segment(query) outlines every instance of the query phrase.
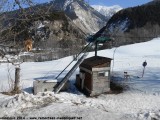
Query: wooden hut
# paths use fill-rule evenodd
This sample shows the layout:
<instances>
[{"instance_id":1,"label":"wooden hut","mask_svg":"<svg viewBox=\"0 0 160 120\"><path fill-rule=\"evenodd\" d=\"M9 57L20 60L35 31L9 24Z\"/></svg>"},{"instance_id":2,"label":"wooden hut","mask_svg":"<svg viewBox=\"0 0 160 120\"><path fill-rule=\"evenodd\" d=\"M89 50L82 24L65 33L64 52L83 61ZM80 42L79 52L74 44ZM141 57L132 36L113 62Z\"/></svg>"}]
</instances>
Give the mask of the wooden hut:
<instances>
[{"instance_id":1,"label":"wooden hut","mask_svg":"<svg viewBox=\"0 0 160 120\"><path fill-rule=\"evenodd\" d=\"M86 95L90 96L94 96L99 95L106 92L110 91L110 67L111 61L112 59L104 57L96 56L85 59L80 65L79 68L80 68L80 72L79 73L76 77L76 84L77 88L84 92Z\"/></svg>"}]
</instances>

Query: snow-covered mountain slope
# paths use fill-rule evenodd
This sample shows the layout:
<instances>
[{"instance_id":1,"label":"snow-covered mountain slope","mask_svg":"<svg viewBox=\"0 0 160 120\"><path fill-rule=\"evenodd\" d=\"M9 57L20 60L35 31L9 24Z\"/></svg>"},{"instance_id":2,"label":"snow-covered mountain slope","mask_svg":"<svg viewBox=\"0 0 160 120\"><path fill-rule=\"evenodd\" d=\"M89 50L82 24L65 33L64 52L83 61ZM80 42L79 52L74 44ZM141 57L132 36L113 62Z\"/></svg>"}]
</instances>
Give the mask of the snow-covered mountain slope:
<instances>
[{"instance_id":1,"label":"snow-covered mountain slope","mask_svg":"<svg viewBox=\"0 0 160 120\"><path fill-rule=\"evenodd\" d=\"M89 34L97 32L98 30L104 26L105 26L106 22L107 22L105 16L102 15L91 7L86 3L82 0L55 0L54 3L54 4L56 8L56 9L60 10L64 10L68 17L69 15L70 19L72 19L75 24L83 31L88 34L89 32Z\"/></svg>"},{"instance_id":2,"label":"snow-covered mountain slope","mask_svg":"<svg viewBox=\"0 0 160 120\"><path fill-rule=\"evenodd\" d=\"M74 117L78 119L87 120L106 120L106 118L110 120L160 120L160 103L159 105L160 98L160 73L159 75L160 67L160 61L159 63L160 55L160 38L156 38L148 42L140 43L131 45L123 46L117 48L109 49L98 51L98 55L107 57L114 58L114 61L112 61L111 69L111 73L115 81L116 81L125 87L125 92L118 94L103 94L95 98L88 98L81 93L77 91L73 84L75 80L76 75L79 71L78 70L74 73L70 79L71 86L69 92L62 92L59 94L55 94L51 92L41 93L35 95L24 93L18 95L12 96L7 96L0 94L0 117L14 117L21 116L27 119L31 119L31 117L39 118L46 117L52 117L56 119L60 119L60 117ZM30 62L21 64L21 78L22 88L27 92L31 92L32 83L36 79L52 79L56 77L68 64L73 58L72 56L61 59L47 62ZM1 90L7 90L8 80L8 71L10 71L9 77L14 78L14 67L10 64L4 64L4 63L0 65L0 86ZM142 63L146 60L148 64L145 69L145 73L143 78L141 77L143 69ZM123 80L124 71L127 71L130 76L130 80ZM94 56L94 52L90 52L88 57ZM76 61L71 65L73 66ZM67 72L71 67L66 70ZM61 76L62 78L65 73Z\"/></svg>"},{"instance_id":3,"label":"snow-covered mountain slope","mask_svg":"<svg viewBox=\"0 0 160 120\"><path fill-rule=\"evenodd\" d=\"M96 5L92 5L92 7L103 15L107 17L108 19L112 17L114 14L124 8L122 8L122 7L118 5L110 6L106 6Z\"/></svg>"},{"instance_id":4,"label":"snow-covered mountain slope","mask_svg":"<svg viewBox=\"0 0 160 120\"><path fill-rule=\"evenodd\" d=\"M107 28L108 32L111 32L111 34L117 34L128 37L148 37L153 36L153 38L160 35L159 30L160 32L160 26L159 28L160 21L160 17L159 19L160 13L156 11L160 11L160 2L159 0L157 1L152 1L146 4L140 5L142 6L137 6L129 8L124 9L118 12L111 17L107 23ZM150 40L149 38L148 40ZM120 39L119 41L121 41Z\"/></svg>"}]
</instances>

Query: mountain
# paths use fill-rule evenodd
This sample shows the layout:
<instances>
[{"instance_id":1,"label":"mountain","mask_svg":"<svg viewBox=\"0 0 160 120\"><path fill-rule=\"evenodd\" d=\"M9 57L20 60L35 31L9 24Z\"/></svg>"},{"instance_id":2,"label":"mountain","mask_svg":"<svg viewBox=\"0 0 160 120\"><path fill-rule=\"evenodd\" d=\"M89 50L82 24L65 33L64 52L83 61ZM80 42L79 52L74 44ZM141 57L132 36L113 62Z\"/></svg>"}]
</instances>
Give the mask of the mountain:
<instances>
[{"instance_id":1,"label":"mountain","mask_svg":"<svg viewBox=\"0 0 160 120\"><path fill-rule=\"evenodd\" d=\"M55 8L58 10L60 10L64 11L69 18L85 33L87 34L91 34L95 33L104 26L106 25L106 20L105 16L104 16L95 10L90 6L82 0L55 0L53 3Z\"/></svg>"},{"instance_id":2,"label":"mountain","mask_svg":"<svg viewBox=\"0 0 160 120\"><path fill-rule=\"evenodd\" d=\"M114 38L114 42L113 40L112 43L107 43L109 44L105 46L119 46L127 44L131 44L141 42L147 41L151 39L152 38L158 37L160 34L160 1L153 1L146 4L139 6L123 9L118 12L112 16L110 20L108 22L105 30L102 34L106 36L108 36L108 35Z\"/></svg>"},{"instance_id":3,"label":"mountain","mask_svg":"<svg viewBox=\"0 0 160 120\"><path fill-rule=\"evenodd\" d=\"M18 50L15 48L20 46L21 50L24 46L24 41L29 38L32 38L33 44L34 52L45 50L49 50L53 52L54 50L54 58L60 58L65 56L77 54L85 43L85 38L87 34L91 34L95 33L104 26L106 25L106 17L101 14L95 10L87 4L82 0L54 0L48 3L40 4L22 10L18 10L7 12L0 14L0 25L1 29L0 36L0 41L5 41L4 44L13 48L7 48L7 52L12 53Z\"/></svg>"},{"instance_id":4,"label":"mountain","mask_svg":"<svg viewBox=\"0 0 160 120\"><path fill-rule=\"evenodd\" d=\"M85 43L84 39L86 36L86 34L74 24L72 20L62 11L57 11L52 9L47 12L46 11L48 10L48 6L35 6L33 11L29 8L24 10L23 12L18 10L16 11L9 12L3 13L0 17L1 22L0 42L8 46L7 51L9 53L13 53L18 52L17 49L21 48L23 51L24 45L24 41L29 38L32 38L33 42L33 51L36 55L37 52L41 52L44 54L43 55L31 57L31 59L36 59L33 61L39 61L38 59L42 57L43 58L48 59L47 57L51 56L49 60L55 59L70 55L73 55L77 53ZM39 10L34 10L37 9Z\"/></svg>"},{"instance_id":5,"label":"mountain","mask_svg":"<svg viewBox=\"0 0 160 120\"><path fill-rule=\"evenodd\" d=\"M93 8L103 15L109 20L109 18L110 18L116 13L122 9L124 9L122 7L118 5L110 6L111 7L106 6L96 5L92 5Z\"/></svg>"}]
</instances>

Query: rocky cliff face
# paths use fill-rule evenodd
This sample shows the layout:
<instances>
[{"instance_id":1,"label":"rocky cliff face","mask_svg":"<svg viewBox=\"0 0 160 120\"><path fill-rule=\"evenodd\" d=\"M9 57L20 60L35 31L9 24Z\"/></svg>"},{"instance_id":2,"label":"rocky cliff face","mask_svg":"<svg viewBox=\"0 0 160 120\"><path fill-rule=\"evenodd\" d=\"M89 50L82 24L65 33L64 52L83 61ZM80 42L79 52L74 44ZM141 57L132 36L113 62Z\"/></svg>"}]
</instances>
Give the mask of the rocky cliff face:
<instances>
[{"instance_id":1,"label":"rocky cliff face","mask_svg":"<svg viewBox=\"0 0 160 120\"><path fill-rule=\"evenodd\" d=\"M33 38L36 40L42 41L42 42L46 41L45 44L48 43L47 45L47 49L50 48L52 48L54 46L61 46L61 42L63 45L63 42L68 41L72 42L79 41L80 44L78 45L83 45L85 36L85 33L78 28L65 14L63 14L61 19L54 19L54 17L50 19L46 19L42 21L41 20L35 21L32 24L34 25L30 27L29 30L32 35L32 39Z\"/></svg>"},{"instance_id":2,"label":"rocky cliff face","mask_svg":"<svg viewBox=\"0 0 160 120\"><path fill-rule=\"evenodd\" d=\"M11 45L12 46L11 50L9 47L8 52L16 52L16 50L21 49L24 51L23 49L24 45L24 41L29 38L32 38L33 42L33 52L38 50L39 51L48 51L48 54L49 53L53 52L54 56L55 59L69 55L72 55L77 53L85 43L84 39L86 35L81 29L79 29L65 13L60 11L50 11L47 13L42 13L42 11L38 11L43 14L36 13L32 14L32 15L27 13L25 17L23 15L23 17L19 14L12 14L15 12L7 13L3 14L1 17L3 22L1 22L1 27L3 28L0 36L2 40L6 40L2 43L9 46ZM43 9L45 12L44 8Z\"/></svg>"},{"instance_id":3,"label":"rocky cliff face","mask_svg":"<svg viewBox=\"0 0 160 120\"><path fill-rule=\"evenodd\" d=\"M104 26L106 25L106 20L105 16L104 16L95 10L87 4L82 0L55 0L53 3L55 8L59 10L63 10L70 19L85 33L87 34L91 34L95 33Z\"/></svg>"}]
</instances>

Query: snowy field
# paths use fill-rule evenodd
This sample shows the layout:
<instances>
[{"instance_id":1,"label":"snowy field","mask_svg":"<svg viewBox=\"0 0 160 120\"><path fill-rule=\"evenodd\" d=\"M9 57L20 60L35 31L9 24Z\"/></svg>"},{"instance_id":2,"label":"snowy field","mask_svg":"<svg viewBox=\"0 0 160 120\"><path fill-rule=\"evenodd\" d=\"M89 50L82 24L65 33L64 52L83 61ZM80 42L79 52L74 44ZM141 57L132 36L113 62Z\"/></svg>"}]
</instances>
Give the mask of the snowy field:
<instances>
[{"instance_id":1,"label":"snowy field","mask_svg":"<svg viewBox=\"0 0 160 120\"><path fill-rule=\"evenodd\" d=\"M77 91L73 84L68 92L62 92L59 94L55 94L52 92L40 93L36 95L31 94L31 89L33 85L33 81L38 79L42 79L49 80L54 79L70 62L74 58L68 57L54 61L44 62L35 62L25 63L21 64L21 87L23 88L24 92L21 94L13 96L8 96L0 94L0 119L3 117L13 117L14 120L18 116L23 117L26 119L44 119L62 119L63 116L65 120L70 118L76 120L80 119L85 120L160 120L160 46L160 38L156 38L148 42L140 43L132 45L123 46L116 48L98 51L98 55L113 58L111 68L111 72L114 80L123 85L127 87L124 92L120 94L103 94L95 98L88 98L81 93ZM11 84L10 80L14 78L14 66L6 63L4 64L0 64L0 91L7 91L10 87L9 85ZM146 59L147 65L145 71L144 77L142 79L142 73L143 69L142 64ZM128 72L130 79L124 81L124 72ZM70 79L71 83L74 83L76 73L80 70L77 70ZM61 77L62 78L67 72L71 67L70 66ZM94 53L89 53L88 57L94 56ZM71 65L73 66L75 62Z\"/></svg>"}]
</instances>

